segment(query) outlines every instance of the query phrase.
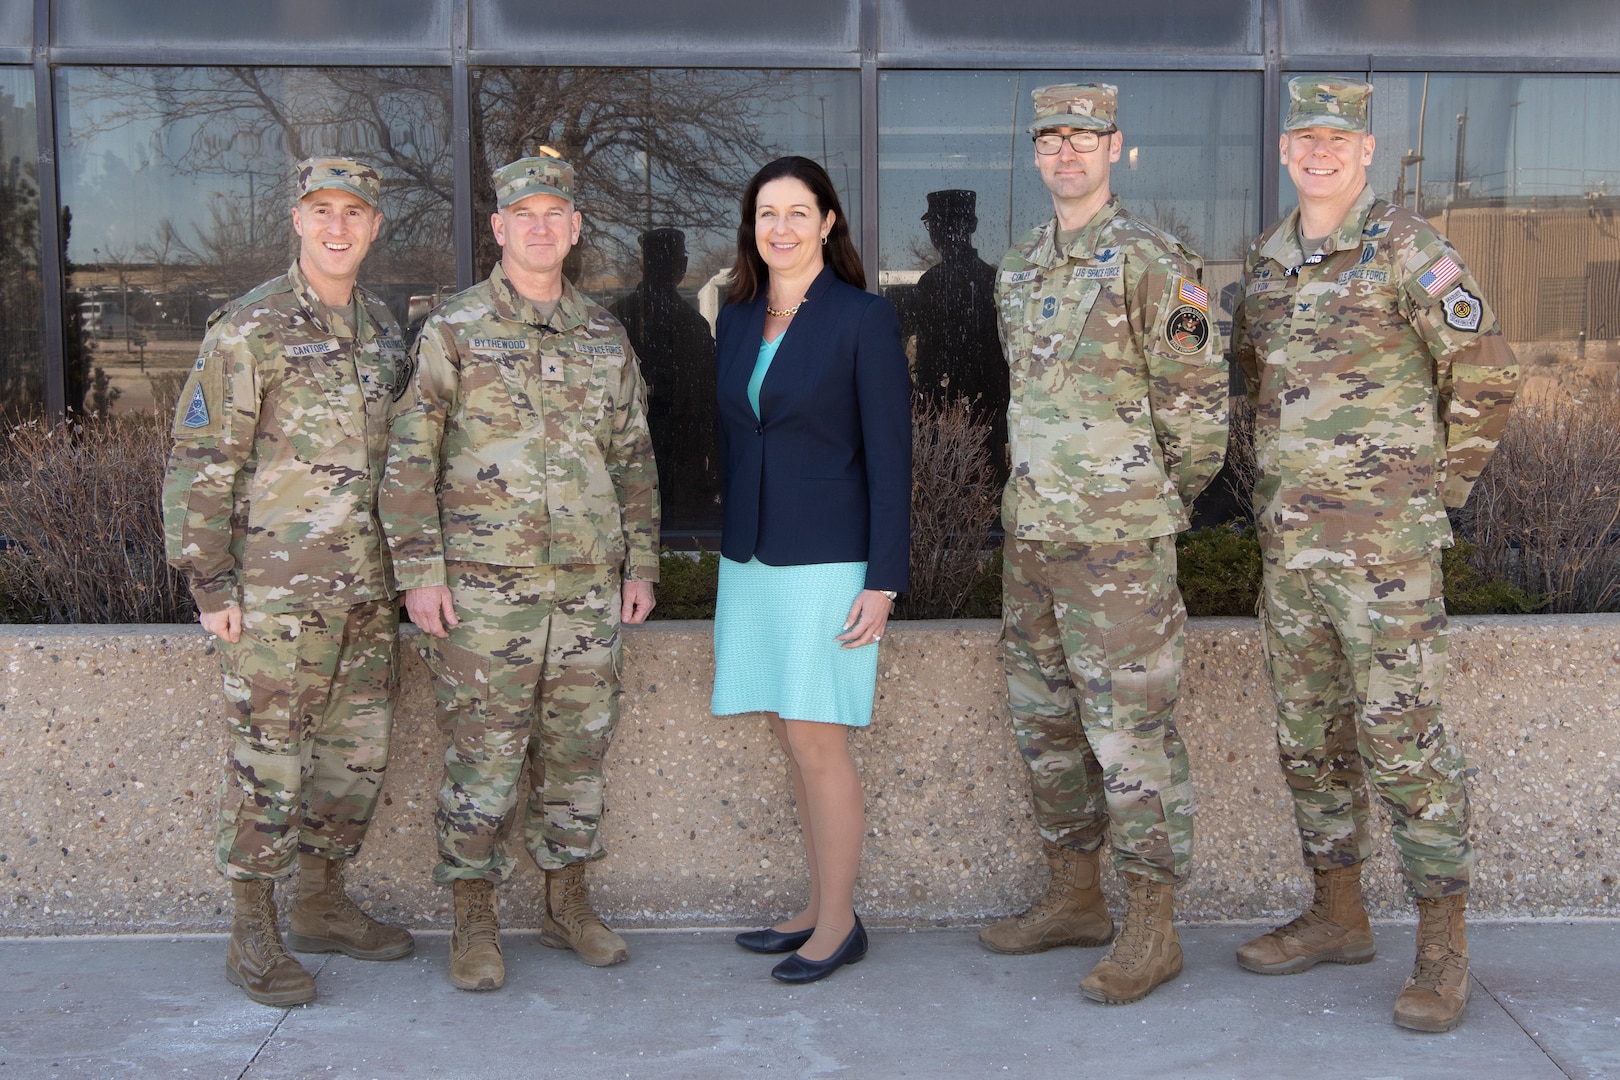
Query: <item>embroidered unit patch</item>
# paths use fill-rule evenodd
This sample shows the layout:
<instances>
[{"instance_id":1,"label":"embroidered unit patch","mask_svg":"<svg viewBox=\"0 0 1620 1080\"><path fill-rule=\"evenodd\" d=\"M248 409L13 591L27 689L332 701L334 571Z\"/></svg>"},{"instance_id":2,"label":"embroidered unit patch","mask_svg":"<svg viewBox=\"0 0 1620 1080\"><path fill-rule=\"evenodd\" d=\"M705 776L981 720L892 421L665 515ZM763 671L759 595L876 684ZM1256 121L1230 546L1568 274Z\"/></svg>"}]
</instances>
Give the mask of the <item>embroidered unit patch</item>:
<instances>
[{"instance_id":1,"label":"embroidered unit patch","mask_svg":"<svg viewBox=\"0 0 1620 1080\"><path fill-rule=\"evenodd\" d=\"M1167 342L1176 353L1183 355L1194 355L1202 352L1208 343L1210 330L1207 312L1189 304L1179 307L1172 311L1166 323L1165 336Z\"/></svg>"},{"instance_id":2,"label":"embroidered unit patch","mask_svg":"<svg viewBox=\"0 0 1620 1080\"><path fill-rule=\"evenodd\" d=\"M187 411L182 421L182 425L189 428L201 428L209 425L209 414L202 387L199 385L194 388L194 393L188 406Z\"/></svg>"},{"instance_id":3,"label":"embroidered unit patch","mask_svg":"<svg viewBox=\"0 0 1620 1080\"><path fill-rule=\"evenodd\" d=\"M1482 317L1482 302L1462 286L1455 288L1442 299L1445 309L1445 320L1452 328L1463 331L1478 331Z\"/></svg>"}]
</instances>

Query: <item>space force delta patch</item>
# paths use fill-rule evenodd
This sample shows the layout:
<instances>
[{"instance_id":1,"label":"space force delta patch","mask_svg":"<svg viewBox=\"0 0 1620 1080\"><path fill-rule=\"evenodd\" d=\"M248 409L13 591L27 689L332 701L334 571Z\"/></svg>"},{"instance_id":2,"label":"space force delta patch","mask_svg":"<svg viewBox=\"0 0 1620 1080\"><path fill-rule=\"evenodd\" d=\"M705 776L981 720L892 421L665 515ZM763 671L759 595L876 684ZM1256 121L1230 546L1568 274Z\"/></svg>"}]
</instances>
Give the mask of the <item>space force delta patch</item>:
<instances>
[{"instance_id":1,"label":"space force delta patch","mask_svg":"<svg viewBox=\"0 0 1620 1080\"><path fill-rule=\"evenodd\" d=\"M182 421L184 427L196 429L208 426L209 422L209 413L202 387L199 385L194 388L194 392Z\"/></svg>"},{"instance_id":2,"label":"space force delta patch","mask_svg":"<svg viewBox=\"0 0 1620 1080\"><path fill-rule=\"evenodd\" d=\"M1455 330L1476 332L1481 324L1483 306L1481 301L1464 287L1458 286L1445 295L1443 299L1445 322Z\"/></svg>"}]
</instances>

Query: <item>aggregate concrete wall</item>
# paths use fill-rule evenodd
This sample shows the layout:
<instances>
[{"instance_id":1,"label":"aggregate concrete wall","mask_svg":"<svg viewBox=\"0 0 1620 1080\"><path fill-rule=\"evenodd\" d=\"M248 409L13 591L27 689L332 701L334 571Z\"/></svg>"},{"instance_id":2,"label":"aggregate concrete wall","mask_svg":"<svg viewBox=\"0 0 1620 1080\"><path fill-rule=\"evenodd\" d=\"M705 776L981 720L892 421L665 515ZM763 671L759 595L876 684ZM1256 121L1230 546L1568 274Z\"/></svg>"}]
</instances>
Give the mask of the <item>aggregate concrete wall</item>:
<instances>
[{"instance_id":1,"label":"aggregate concrete wall","mask_svg":"<svg viewBox=\"0 0 1620 1080\"><path fill-rule=\"evenodd\" d=\"M228 890L212 864L212 816L222 754L222 692L208 641L197 627L8 627L0 631L0 935L206 931L225 928ZM1455 620L1446 719L1476 771L1471 790L1480 861L1470 910L1474 916L1620 916L1620 858L1611 844L1620 828L1620 735L1613 692L1620 687L1620 618L1588 616ZM661 623L628 631L623 716L608 763L607 857L590 868L596 904L619 926L757 925L767 923L802 901L804 865L782 757L760 716L716 718L706 709L713 664L707 623ZM976 923L1021 907L1045 882L1023 771L1006 717L994 622L899 623L884 638L874 726L851 736L868 797L868 835L857 896L862 915L875 925ZM1180 893L1179 908L1188 920L1254 920L1291 912L1307 893L1286 791L1275 762L1270 701L1253 620L1211 619L1190 622L1180 723L1190 746L1198 802L1195 871ZM449 893L428 877L436 857L431 823L442 753L425 670L410 648L384 802L349 877L352 890L377 915L419 927L447 927ZM1383 821L1367 881L1375 917L1410 914ZM500 895L506 926L537 926L538 873L526 857Z\"/></svg>"}]
</instances>

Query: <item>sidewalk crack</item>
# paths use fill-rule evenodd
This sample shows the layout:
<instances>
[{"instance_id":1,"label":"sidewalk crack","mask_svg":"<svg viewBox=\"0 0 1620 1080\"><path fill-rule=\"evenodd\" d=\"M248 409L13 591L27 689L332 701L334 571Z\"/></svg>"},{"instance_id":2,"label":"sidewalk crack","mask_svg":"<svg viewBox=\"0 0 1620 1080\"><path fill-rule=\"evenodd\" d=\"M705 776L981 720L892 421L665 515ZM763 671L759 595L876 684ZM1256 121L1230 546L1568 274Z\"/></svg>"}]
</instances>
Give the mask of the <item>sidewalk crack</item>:
<instances>
[{"instance_id":1,"label":"sidewalk crack","mask_svg":"<svg viewBox=\"0 0 1620 1080\"><path fill-rule=\"evenodd\" d=\"M1513 1021L1525 1035L1547 1058L1557 1068L1570 1080L1588 1080L1592 1076L1584 1069L1566 1062L1545 1042L1534 1032L1513 1005L1496 994L1477 973L1470 972L1470 975L1474 983L1494 1001Z\"/></svg>"}]
</instances>

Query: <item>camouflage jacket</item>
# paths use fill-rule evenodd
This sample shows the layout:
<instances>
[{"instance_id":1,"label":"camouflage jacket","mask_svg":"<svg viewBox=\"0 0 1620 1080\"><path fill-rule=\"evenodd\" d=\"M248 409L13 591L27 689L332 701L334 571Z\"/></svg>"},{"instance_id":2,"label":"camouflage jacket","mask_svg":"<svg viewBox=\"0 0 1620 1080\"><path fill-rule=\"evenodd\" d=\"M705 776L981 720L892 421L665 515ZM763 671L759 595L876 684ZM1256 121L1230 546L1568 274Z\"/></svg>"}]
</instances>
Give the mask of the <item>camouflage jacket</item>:
<instances>
[{"instance_id":1,"label":"camouflage jacket","mask_svg":"<svg viewBox=\"0 0 1620 1080\"><path fill-rule=\"evenodd\" d=\"M1325 258L1309 263L1299 247L1297 209L1257 239L1248 252L1234 306L1233 349L1256 407L1256 454L1260 475L1253 497L1265 552L1290 568L1403 562L1451 543L1446 507L1462 506L1502 433L1519 378L1514 356L1460 256L1422 217L1380 199L1366 187L1336 234L1325 240Z\"/></svg>"},{"instance_id":2,"label":"camouflage jacket","mask_svg":"<svg viewBox=\"0 0 1620 1080\"><path fill-rule=\"evenodd\" d=\"M1007 414L1012 470L1003 498L1003 523L1009 537L1046 542L1097 543L1144 539L1178 532L1188 525L1188 506L1221 467L1226 438L1229 373L1198 281L1201 263L1181 242L1131 217L1114 197L1064 251L1056 247L1056 219L1026 235L1002 260L996 287L1000 331L1011 371L1011 399Z\"/></svg>"},{"instance_id":3,"label":"camouflage jacket","mask_svg":"<svg viewBox=\"0 0 1620 1080\"><path fill-rule=\"evenodd\" d=\"M428 318L417 341L415 385L394 405L386 477L380 499L381 516L401 588L443 584L445 559L513 566L626 563L629 578L657 581L659 528L656 472L645 415L646 395L636 359L620 322L565 281L560 305L548 326L497 265L487 280L449 299Z\"/></svg>"},{"instance_id":4,"label":"camouflage jacket","mask_svg":"<svg viewBox=\"0 0 1620 1080\"><path fill-rule=\"evenodd\" d=\"M387 441L389 404L409 381L408 356L396 321L381 300L357 287L355 308L337 311L320 302L295 261L290 270L216 311L178 403L162 500L168 560L186 575L200 611L213 612L234 605L265 612L346 606L393 596L388 560L375 508Z\"/></svg>"}]
</instances>

